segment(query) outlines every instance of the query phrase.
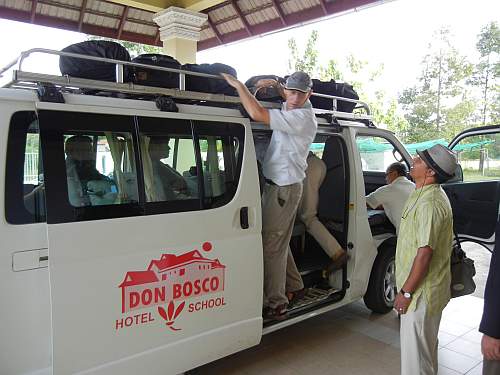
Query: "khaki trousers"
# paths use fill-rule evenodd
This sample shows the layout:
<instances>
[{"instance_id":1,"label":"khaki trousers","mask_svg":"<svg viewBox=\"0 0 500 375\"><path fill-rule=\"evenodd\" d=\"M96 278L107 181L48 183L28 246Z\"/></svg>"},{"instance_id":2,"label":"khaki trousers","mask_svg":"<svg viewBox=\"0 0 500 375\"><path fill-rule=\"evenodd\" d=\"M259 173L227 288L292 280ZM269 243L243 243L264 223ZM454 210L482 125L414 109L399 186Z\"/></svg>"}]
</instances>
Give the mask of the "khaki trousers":
<instances>
[{"instance_id":1,"label":"khaki trousers","mask_svg":"<svg viewBox=\"0 0 500 375\"><path fill-rule=\"evenodd\" d=\"M400 330L401 358L401 375L436 375L438 371L438 334L441 317L441 311L437 314L429 314L423 295L417 300L416 311L406 313L401 315Z\"/></svg>"},{"instance_id":2,"label":"khaki trousers","mask_svg":"<svg viewBox=\"0 0 500 375\"><path fill-rule=\"evenodd\" d=\"M316 156L312 155L307 158L308 165L306 172L306 177L303 184L303 194L301 202L299 206L299 216L301 220L305 225L308 233L315 239L330 258L335 259L340 255L342 248L335 238L318 219L317 214L317 209L319 201L319 189L326 176L326 166L323 161Z\"/></svg>"},{"instance_id":3,"label":"khaki trousers","mask_svg":"<svg viewBox=\"0 0 500 375\"><path fill-rule=\"evenodd\" d=\"M279 186L266 183L263 191L262 206L263 226L262 230L264 267L264 305L272 308L289 303L285 292L301 290L304 286L300 274L295 264L289 245L298 205L302 194L302 182L286 186Z\"/></svg>"},{"instance_id":4,"label":"khaki trousers","mask_svg":"<svg viewBox=\"0 0 500 375\"><path fill-rule=\"evenodd\" d=\"M484 359L483 362L483 375L499 375L500 373L500 361L498 360L488 360Z\"/></svg>"}]
</instances>

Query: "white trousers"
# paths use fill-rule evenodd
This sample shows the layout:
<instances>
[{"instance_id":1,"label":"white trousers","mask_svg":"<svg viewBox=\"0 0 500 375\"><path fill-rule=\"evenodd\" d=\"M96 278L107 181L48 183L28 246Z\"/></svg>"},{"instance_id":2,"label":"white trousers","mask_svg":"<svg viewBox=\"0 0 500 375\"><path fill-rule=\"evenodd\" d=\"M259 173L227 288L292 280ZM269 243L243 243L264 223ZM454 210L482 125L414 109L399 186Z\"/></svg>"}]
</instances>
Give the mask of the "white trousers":
<instances>
[{"instance_id":1,"label":"white trousers","mask_svg":"<svg viewBox=\"0 0 500 375\"><path fill-rule=\"evenodd\" d=\"M438 371L438 334L441 317L441 312L432 315L428 313L426 304L423 296L419 296L415 311L401 315L400 328L401 360L401 375L436 375Z\"/></svg>"}]
</instances>

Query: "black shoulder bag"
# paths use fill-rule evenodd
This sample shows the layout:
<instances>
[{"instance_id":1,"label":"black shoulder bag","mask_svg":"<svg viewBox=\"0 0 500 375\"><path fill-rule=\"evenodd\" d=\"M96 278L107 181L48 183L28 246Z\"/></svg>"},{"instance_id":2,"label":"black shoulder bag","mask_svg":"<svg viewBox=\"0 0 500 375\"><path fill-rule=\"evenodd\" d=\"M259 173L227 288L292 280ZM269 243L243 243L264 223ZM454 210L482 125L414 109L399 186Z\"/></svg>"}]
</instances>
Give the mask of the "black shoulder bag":
<instances>
[{"instance_id":1,"label":"black shoulder bag","mask_svg":"<svg viewBox=\"0 0 500 375\"><path fill-rule=\"evenodd\" d=\"M451 259L451 283L450 287L451 291L451 297L453 298L465 295L471 294L475 291L476 287L473 277L476 273L476 272L473 260L467 257L461 246L460 242L456 233L455 233L455 240L452 248Z\"/></svg>"}]
</instances>

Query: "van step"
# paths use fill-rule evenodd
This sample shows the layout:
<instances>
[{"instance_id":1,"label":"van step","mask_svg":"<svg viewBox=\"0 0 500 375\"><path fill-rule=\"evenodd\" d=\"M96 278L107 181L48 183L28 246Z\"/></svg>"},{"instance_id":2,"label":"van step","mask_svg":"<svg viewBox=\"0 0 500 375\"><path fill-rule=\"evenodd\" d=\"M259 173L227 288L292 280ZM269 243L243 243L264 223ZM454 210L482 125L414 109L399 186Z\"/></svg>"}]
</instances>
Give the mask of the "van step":
<instances>
[{"instance_id":1,"label":"van step","mask_svg":"<svg viewBox=\"0 0 500 375\"><path fill-rule=\"evenodd\" d=\"M296 311L309 306L312 304L320 302L327 299L333 294L340 291L337 289L332 288L328 289L312 288L308 288L306 293L304 297L299 300L295 301L292 305L289 306L287 310L289 312L296 312Z\"/></svg>"}]
</instances>

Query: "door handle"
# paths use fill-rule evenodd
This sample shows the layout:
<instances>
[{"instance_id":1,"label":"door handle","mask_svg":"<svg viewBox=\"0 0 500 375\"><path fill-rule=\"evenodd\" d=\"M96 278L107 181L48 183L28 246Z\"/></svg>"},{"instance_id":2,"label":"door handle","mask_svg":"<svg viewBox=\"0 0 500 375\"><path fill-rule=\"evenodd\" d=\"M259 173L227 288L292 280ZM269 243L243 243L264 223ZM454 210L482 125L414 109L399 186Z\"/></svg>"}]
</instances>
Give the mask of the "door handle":
<instances>
[{"instance_id":1,"label":"door handle","mask_svg":"<svg viewBox=\"0 0 500 375\"><path fill-rule=\"evenodd\" d=\"M240 225L242 229L248 229L249 227L248 211L248 207L242 207L240 210Z\"/></svg>"}]
</instances>

